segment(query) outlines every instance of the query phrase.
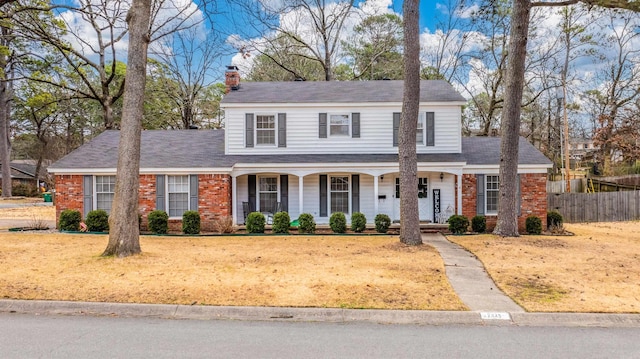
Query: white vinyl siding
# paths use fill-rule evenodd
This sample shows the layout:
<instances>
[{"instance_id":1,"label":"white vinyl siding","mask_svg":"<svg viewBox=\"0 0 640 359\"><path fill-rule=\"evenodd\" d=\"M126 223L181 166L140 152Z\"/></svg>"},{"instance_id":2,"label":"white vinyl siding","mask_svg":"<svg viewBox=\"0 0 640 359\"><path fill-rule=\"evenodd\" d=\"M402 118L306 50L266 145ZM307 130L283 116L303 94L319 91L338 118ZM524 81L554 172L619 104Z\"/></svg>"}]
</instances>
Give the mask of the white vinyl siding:
<instances>
[{"instance_id":1,"label":"white vinyl siding","mask_svg":"<svg viewBox=\"0 0 640 359\"><path fill-rule=\"evenodd\" d=\"M112 207L112 203L115 191L115 176L95 176L95 195L96 200L95 209L105 210L109 214Z\"/></svg>"},{"instance_id":2,"label":"white vinyl siding","mask_svg":"<svg viewBox=\"0 0 640 359\"><path fill-rule=\"evenodd\" d=\"M292 106L283 103L282 106L274 108L264 107L228 108L225 113L225 130L227 153L231 155L242 154L280 155L301 153L346 154L354 153L359 154L384 153L397 154L398 148L393 146L393 113L401 111L401 105L393 106L362 106L334 105ZM434 112L435 146L417 145L417 153L461 153L461 113L460 106L430 106L422 105L419 113ZM265 114L270 113L282 112L287 114L287 138L286 147L268 146L245 147L245 113ZM351 114L360 113L360 139L347 136L330 136L330 115L335 114ZM318 113L327 113L327 138L318 138Z\"/></svg>"},{"instance_id":3,"label":"white vinyl siding","mask_svg":"<svg viewBox=\"0 0 640 359\"><path fill-rule=\"evenodd\" d=\"M178 176L167 176L167 185L168 213L169 217L182 217L183 213L189 209L189 175L180 175Z\"/></svg>"}]
</instances>

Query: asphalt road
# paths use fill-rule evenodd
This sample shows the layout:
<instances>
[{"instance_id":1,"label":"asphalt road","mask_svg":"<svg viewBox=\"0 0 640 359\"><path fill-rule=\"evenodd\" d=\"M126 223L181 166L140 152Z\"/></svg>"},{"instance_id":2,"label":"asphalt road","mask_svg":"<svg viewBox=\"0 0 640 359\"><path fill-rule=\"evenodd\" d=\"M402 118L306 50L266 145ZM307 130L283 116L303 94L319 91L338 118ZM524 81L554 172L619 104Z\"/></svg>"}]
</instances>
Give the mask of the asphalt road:
<instances>
[{"instance_id":1,"label":"asphalt road","mask_svg":"<svg viewBox=\"0 0 640 359\"><path fill-rule=\"evenodd\" d=\"M640 356L640 328L528 327L504 326L443 326L387 325L367 323L305 323L233 321L221 320L188 320L79 316L53 316L0 313L0 358L268 358L636 358Z\"/></svg>"}]
</instances>

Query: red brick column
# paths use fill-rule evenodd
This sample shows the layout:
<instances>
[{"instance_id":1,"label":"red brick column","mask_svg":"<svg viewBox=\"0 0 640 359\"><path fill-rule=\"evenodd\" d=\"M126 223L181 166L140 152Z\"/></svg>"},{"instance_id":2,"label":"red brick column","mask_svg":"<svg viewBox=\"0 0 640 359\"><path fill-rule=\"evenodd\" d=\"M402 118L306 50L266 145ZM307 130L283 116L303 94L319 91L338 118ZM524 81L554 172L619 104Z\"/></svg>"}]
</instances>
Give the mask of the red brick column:
<instances>
[{"instance_id":1,"label":"red brick column","mask_svg":"<svg viewBox=\"0 0 640 359\"><path fill-rule=\"evenodd\" d=\"M83 175L54 175L55 196L54 198L56 209L56 227L59 220L61 212L68 209L73 210L77 210L83 213Z\"/></svg>"}]
</instances>

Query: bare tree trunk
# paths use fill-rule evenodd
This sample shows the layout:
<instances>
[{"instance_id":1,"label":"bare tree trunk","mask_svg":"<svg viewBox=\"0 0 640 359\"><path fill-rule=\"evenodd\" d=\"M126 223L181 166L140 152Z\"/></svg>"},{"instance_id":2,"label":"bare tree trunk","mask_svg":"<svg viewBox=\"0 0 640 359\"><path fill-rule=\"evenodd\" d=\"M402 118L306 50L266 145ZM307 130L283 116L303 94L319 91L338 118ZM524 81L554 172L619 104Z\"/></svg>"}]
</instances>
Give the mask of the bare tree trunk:
<instances>
[{"instance_id":1,"label":"bare tree trunk","mask_svg":"<svg viewBox=\"0 0 640 359\"><path fill-rule=\"evenodd\" d=\"M499 183L500 193L497 224L493 233L502 236L519 237L517 216L518 212L517 203L517 186L518 154L521 106L523 89L527 40L531 5L529 0L514 0L508 52L509 56L507 68L505 95L501 127L502 136L499 175Z\"/></svg>"},{"instance_id":2,"label":"bare tree trunk","mask_svg":"<svg viewBox=\"0 0 640 359\"><path fill-rule=\"evenodd\" d=\"M420 229L417 190L417 171L416 134L419 111L420 88L419 31L419 0L405 0L403 5L404 21L404 72L405 76L402 112L400 124L399 147L400 193L401 191L400 210L401 222L400 241L405 244L414 245L422 244Z\"/></svg>"},{"instance_id":3,"label":"bare tree trunk","mask_svg":"<svg viewBox=\"0 0 640 359\"><path fill-rule=\"evenodd\" d=\"M10 157L11 149L9 124L10 120L10 95L10 89L6 81L1 81L0 86L0 155L2 182L2 197L12 197L12 185L11 176Z\"/></svg>"},{"instance_id":4,"label":"bare tree trunk","mask_svg":"<svg viewBox=\"0 0 640 359\"><path fill-rule=\"evenodd\" d=\"M140 150L141 136L141 120L143 116L143 110L146 74L147 50L150 39L149 30L151 0L134 0L127 16L127 21L129 25L129 40L128 63L125 81L125 88L118 157L116 185L111 214L109 220L110 228L108 245L102 256L114 256L123 257L140 253L138 214Z\"/></svg>"}]
</instances>

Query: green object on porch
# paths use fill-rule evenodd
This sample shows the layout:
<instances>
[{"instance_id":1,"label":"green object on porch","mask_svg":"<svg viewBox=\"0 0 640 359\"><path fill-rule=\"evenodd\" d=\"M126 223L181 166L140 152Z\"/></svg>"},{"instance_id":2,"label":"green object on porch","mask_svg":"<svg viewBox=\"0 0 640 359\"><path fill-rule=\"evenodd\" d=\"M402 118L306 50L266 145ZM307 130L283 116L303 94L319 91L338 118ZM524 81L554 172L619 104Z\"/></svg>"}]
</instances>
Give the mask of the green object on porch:
<instances>
[{"instance_id":1,"label":"green object on porch","mask_svg":"<svg viewBox=\"0 0 640 359\"><path fill-rule=\"evenodd\" d=\"M52 196L50 192L44 192L43 194L44 202L52 202Z\"/></svg>"},{"instance_id":2,"label":"green object on porch","mask_svg":"<svg viewBox=\"0 0 640 359\"><path fill-rule=\"evenodd\" d=\"M297 219L293 220L290 224L291 227L298 227L299 225L299 221L300 220Z\"/></svg>"}]
</instances>

